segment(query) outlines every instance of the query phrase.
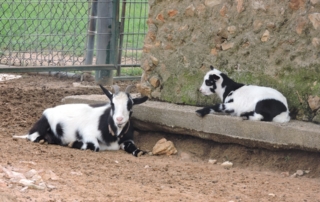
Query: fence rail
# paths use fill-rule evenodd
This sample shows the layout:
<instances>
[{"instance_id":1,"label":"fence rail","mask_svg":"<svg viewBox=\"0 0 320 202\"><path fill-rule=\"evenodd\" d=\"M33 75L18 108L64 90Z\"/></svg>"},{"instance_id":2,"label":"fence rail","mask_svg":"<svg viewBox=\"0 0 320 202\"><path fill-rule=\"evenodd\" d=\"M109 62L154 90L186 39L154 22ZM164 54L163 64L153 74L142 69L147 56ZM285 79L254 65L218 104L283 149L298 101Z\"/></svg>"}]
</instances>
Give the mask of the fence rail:
<instances>
[{"instance_id":1,"label":"fence rail","mask_svg":"<svg viewBox=\"0 0 320 202\"><path fill-rule=\"evenodd\" d=\"M148 12L148 1L144 0L63 0L0 0L0 72L47 71L76 71L89 70L116 69L119 76L121 73L121 68L131 68L140 66L140 60L144 38L147 31L146 21ZM106 4L111 5L109 9L112 14L92 15L99 9L98 5ZM102 63L97 57L100 52L105 52L108 57L118 58L117 61L105 60ZM98 41L100 35L106 35L109 39L106 41ZM103 32L99 31L99 27L106 26L102 28ZM116 4L119 10L114 10ZM108 20L109 25L104 24Z\"/></svg>"}]
</instances>

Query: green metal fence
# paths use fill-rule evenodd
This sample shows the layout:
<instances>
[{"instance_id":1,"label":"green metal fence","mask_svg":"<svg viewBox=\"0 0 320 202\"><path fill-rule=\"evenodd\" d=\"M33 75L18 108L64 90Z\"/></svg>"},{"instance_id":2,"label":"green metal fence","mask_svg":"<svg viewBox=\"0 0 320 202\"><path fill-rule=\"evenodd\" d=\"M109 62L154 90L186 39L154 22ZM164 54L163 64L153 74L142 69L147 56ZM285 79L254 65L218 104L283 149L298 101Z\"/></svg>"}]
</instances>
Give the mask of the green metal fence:
<instances>
[{"instance_id":1,"label":"green metal fence","mask_svg":"<svg viewBox=\"0 0 320 202\"><path fill-rule=\"evenodd\" d=\"M0 0L0 72L56 71L67 71L100 70L97 74L104 73L109 74L112 69L118 76L125 72L134 71L134 68L140 66L140 59L144 37L147 31L146 21L148 13L148 1L144 0L29 0Z\"/></svg>"}]
</instances>

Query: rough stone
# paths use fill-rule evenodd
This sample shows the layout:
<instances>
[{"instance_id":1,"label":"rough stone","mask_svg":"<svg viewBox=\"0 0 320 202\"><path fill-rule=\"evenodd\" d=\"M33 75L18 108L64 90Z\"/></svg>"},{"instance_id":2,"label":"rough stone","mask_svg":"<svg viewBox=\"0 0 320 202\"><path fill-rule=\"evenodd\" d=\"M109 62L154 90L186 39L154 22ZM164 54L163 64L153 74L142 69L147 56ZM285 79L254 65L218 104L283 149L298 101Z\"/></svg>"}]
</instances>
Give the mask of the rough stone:
<instances>
[{"instance_id":1,"label":"rough stone","mask_svg":"<svg viewBox=\"0 0 320 202\"><path fill-rule=\"evenodd\" d=\"M205 0L205 5L209 7L213 7L222 3L220 2L223 0Z\"/></svg>"},{"instance_id":2,"label":"rough stone","mask_svg":"<svg viewBox=\"0 0 320 202\"><path fill-rule=\"evenodd\" d=\"M316 123L320 124L320 109L315 113L317 114L313 117L312 121Z\"/></svg>"},{"instance_id":3,"label":"rough stone","mask_svg":"<svg viewBox=\"0 0 320 202\"><path fill-rule=\"evenodd\" d=\"M199 16L203 16L205 13L206 9L205 5L201 4L199 4L196 8L197 15Z\"/></svg>"},{"instance_id":4,"label":"rough stone","mask_svg":"<svg viewBox=\"0 0 320 202\"><path fill-rule=\"evenodd\" d=\"M172 18L173 17L177 15L178 14L178 10L174 9L168 11L168 16Z\"/></svg>"},{"instance_id":5,"label":"rough stone","mask_svg":"<svg viewBox=\"0 0 320 202\"><path fill-rule=\"evenodd\" d=\"M144 44L143 49L144 54L145 53L149 53L150 51L153 47L151 44Z\"/></svg>"},{"instance_id":6,"label":"rough stone","mask_svg":"<svg viewBox=\"0 0 320 202\"><path fill-rule=\"evenodd\" d=\"M266 7L263 1L253 1L252 4L252 8L255 10L261 10L266 11Z\"/></svg>"},{"instance_id":7,"label":"rough stone","mask_svg":"<svg viewBox=\"0 0 320 202\"><path fill-rule=\"evenodd\" d=\"M268 30L265 30L265 31L262 36L261 39L262 42L265 42L269 40L270 36L270 34Z\"/></svg>"},{"instance_id":8,"label":"rough stone","mask_svg":"<svg viewBox=\"0 0 320 202\"><path fill-rule=\"evenodd\" d=\"M150 84L155 88L156 88L160 85L160 81L158 77L154 76L152 76L149 80Z\"/></svg>"},{"instance_id":9,"label":"rough stone","mask_svg":"<svg viewBox=\"0 0 320 202\"><path fill-rule=\"evenodd\" d=\"M152 69L150 65L148 60L144 60L146 61L143 61L141 66L144 71L150 71Z\"/></svg>"},{"instance_id":10,"label":"rough stone","mask_svg":"<svg viewBox=\"0 0 320 202\"><path fill-rule=\"evenodd\" d=\"M301 35L305 29L308 22L306 18L304 17L300 17L297 22L296 31L299 35Z\"/></svg>"},{"instance_id":11,"label":"rough stone","mask_svg":"<svg viewBox=\"0 0 320 202\"><path fill-rule=\"evenodd\" d=\"M234 43L229 42L227 43L222 43L221 46L222 50L226 50L231 49L234 45Z\"/></svg>"},{"instance_id":12,"label":"rough stone","mask_svg":"<svg viewBox=\"0 0 320 202\"><path fill-rule=\"evenodd\" d=\"M218 54L218 52L216 48L215 48L211 49L210 55L211 54L217 56Z\"/></svg>"},{"instance_id":13,"label":"rough stone","mask_svg":"<svg viewBox=\"0 0 320 202\"><path fill-rule=\"evenodd\" d=\"M320 97L316 96L309 96L308 99L308 104L312 111L315 111L320 108Z\"/></svg>"},{"instance_id":14,"label":"rough stone","mask_svg":"<svg viewBox=\"0 0 320 202\"><path fill-rule=\"evenodd\" d=\"M150 54L150 58L153 64L153 65L157 66L159 64L159 60L155 57L151 55Z\"/></svg>"},{"instance_id":15,"label":"rough stone","mask_svg":"<svg viewBox=\"0 0 320 202\"><path fill-rule=\"evenodd\" d=\"M160 21L161 22L165 22L164 17L162 13L160 13L156 16L156 20Z\"/></svg>"},{"instance_id":16,"label":"rough stone","mask_svg":"<svg viewBox=\"0 0 320 202\"><path fill-rule=\"evenodd\" d=\"M317 30L320 26L320 13L312 13L314 14L309 14L308 17L310 21L311 21L314 28L315 29Z\"/></svg>"},{"instance_id":17,"label":"rough stone","mask_svg":"<svg viewBox=\"0 0 320 202\"><path fill-rule=\"evenodd\" d=\"M320 0L310 0L311 4L314 5L320 4Z\"/></svg>"},{"instance_id":18,"label":"rough stone","mask_svg":"<svg viewBox=\"0 0 320 202\"><path fill-rule=\"evenodd\" d=\"M142 84L137 84L136 86L138 90L141 94L141 95L150 97L151 92L151 88L149 87L144 83Z\"/></svg>"},{"instance_id":19,"label":"rough stone","mask_svg":"<svg viewBox=\"0 0 320 202\"><path fill-rule=\"evenodd\" d=\"M185 14L184 12L185 16L193 17L194 16L195 8L193 4L189 5L185 10Z\"/></svg>"},{"instance_id":20,"label":"rough stone","mask_svg":"<svg viewBox=\"0 0 320 202\"><path fill-rule=\"evenodd\" d=\"M222 17L225 17L227 12L228 8L226 4L224 4L220 10L219 12Z\"/></svg>"},{"instance_id":21,"label":"rough stone","mask_svg":"<svg viewBox=\"0 0 320 202\"><path fill-rule=\"evenodd\" d=\"M177 150L174 145L171 141L168 141L164 138L162 138L156 143L152 150L152 153L155 155L169 155L176 154L177 152Z\"/></svg>"},{"instance_id":22,"label":"rough stone","mask_svg":"<svg viewBox=\"0 0 320 202\"><path fill-rule=\"evenodd\" d=\"M227 29L230 34L234 34L235 33L237 29L236 26L229 26Z\"/></svg>"},{"instance_id":23,"label":"rough stone","mask_svg":"<svg viewBox=\"0 0 320 202\"><path fill-rule=\"evenodd\" d=\"M244 0L236 0L237 4L237 9L238 13L240 13L244 10L243 1Z\"/></svg>"},{"instance_id":24,"label":"rough stone","mask_svg":"<svg viewBox=\"0 0 320 202\"><path fill-rule=\"evenodd\" d=\"M289 3L289 8L291 8L293 10L297 10L304 7L305 1L306 0L290 0Z\"/></svg>"},{"instance_id":25,"label":"rough stone","mask_svg":"<svg viewBox=\"0 0 320 202\"><path fill-rule=\"evenodd\" d=\"M312 45L315 47L319 47L320 43L320 39L315 37L312 39Z\"/></svg>"}]
</instances>

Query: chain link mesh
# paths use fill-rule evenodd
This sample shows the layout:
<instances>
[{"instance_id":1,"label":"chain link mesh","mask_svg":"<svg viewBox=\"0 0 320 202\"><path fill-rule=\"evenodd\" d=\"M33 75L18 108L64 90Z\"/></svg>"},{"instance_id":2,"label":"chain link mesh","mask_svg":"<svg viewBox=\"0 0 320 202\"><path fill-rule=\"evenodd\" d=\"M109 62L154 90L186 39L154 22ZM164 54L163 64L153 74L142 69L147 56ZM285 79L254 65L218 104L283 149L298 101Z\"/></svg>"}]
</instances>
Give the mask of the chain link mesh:
<instances>
[{"instance_id":1,"label":"chain link mesh","mask_svg":"<svg viewBox=\"0 0 320 202\"><path fill-rule=\"evenodd\" d=\"M0 65L17 66L60 66L81 65L85 65L85 56L87 49L88 25L92 2L87 0L0 0ZM142 52L143 40L147 31L146 21L148 13L148 1L144 0L122 0L120 3L120 15L121 26L119 34L120 41L118 66L129 67L140 66L140 59ZM95 64L95 55L92 63Z\"/></svg>"}]
</instances>

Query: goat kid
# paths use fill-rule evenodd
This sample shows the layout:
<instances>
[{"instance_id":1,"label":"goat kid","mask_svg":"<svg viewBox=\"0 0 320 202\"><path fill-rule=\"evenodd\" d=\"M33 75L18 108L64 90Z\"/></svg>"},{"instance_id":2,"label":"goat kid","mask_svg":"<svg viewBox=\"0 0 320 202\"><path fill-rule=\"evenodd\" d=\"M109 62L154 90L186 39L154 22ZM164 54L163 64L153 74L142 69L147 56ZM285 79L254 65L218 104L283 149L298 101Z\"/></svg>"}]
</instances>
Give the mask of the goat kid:
<instances>
[{"instance_id":1,"label":"goat kid","mask_svg":"<svg viewBox=\"0 0 320 202\"><path fill-rule=\"evenodd\" d=\"M119 86L113 86L115 93L113 94L100 85L101 88L109 99L111 103L97 105L79 104L71 104L61 105L44 110L42 117L36 122L27 135L21 136L15 136L12 138L22 138L27 139L33 142L38 142L43 140L51 144L56 144L84 150L89 149L97 152L104 150L119 150L120 148L135 156L139 156L147 153L136 147L133 141L133 129L129 119L132 113L132 109L133 105L140 104L147 101L148 97L132 98L129 93L132 86L128 86L125 92L119 92Z\"/></svg>"},{"instance_id":2,"label":"goat kid","mask_svg":"<svg viewBox=\"0 0 320 202\"><path fill-rule=\"evenodd\" d=\"M208 107L205 107L196 111L198 116L203 117L207 114L221 112L242 117L249 120L264 121L270 121L284 123L290 120L289 112L286 98L278 91L272 88L252 85L245 85L240 83L236 83L225 74L216 69L212 66L210 66L211 70L205 75L203 83L199 90L203 95L210 95L215 93L219 96L223 103Z\"/></svg>"}]
</instances>

